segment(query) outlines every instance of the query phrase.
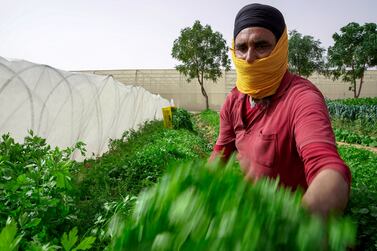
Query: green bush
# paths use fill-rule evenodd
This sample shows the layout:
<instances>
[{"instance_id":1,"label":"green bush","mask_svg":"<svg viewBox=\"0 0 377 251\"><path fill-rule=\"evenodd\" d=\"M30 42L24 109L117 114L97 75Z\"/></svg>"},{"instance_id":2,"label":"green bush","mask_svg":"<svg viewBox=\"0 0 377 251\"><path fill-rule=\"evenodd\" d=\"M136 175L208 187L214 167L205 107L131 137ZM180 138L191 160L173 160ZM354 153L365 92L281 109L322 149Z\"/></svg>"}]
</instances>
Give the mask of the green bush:
<instances>
[{"instance_id":1,"label":"green bush","mask_svg":"<svg viewBox=\"0 0 377 251\"><path fill-rule=\"evenodd\" d=\"M328 250L344 250L355 242L355 228L348 219L331 218L326 224L320 219L306 212L300 205L301 197L300 193L292 193L288 190L278 188L278 181L263 180L253 185L245 180L243 176L230 165L224 168L220 168L214 164L206 167L202 161L170 169L155 186L142 193L138 198L132 217L124 227L119 227L118 234L111 246L110 250L282 250L319 250L328 248Z\"/></svg>"},{"instance_id":2,"label":"green bush","mask_svg":"<svg viewBox=\"0 0 377 251\"><path fill-rule=\"evenodd\" d=\"M187 110L180 108L175 108L173 111L172 120L173 128L176 129L186 129L192 131L193 129L193 124L191 119L191 115Z\"/></svg>"}]
</instances>

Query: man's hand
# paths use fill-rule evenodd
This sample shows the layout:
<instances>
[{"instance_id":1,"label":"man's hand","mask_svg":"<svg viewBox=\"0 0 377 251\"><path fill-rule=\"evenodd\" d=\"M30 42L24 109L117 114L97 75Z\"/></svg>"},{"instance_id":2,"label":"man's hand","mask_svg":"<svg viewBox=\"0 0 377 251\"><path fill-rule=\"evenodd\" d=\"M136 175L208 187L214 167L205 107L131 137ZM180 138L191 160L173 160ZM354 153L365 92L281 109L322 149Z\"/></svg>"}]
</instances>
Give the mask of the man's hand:
<instances>
[{"instance_id":1,"label":"man's hand","mask_svg":"<svg viewBox=\"0 0 377 251\"><path fill-rule=\"evenodd\" d=\"M349 195L349 187L347 183L343 177L340 173L332 169L325 169L319 172L309 186L307 190L302 199L302 204L307 208L314 214L318 214L326 218L330 212L342 212L345 208L347 204Z\"/></svg>"}]
</instances>

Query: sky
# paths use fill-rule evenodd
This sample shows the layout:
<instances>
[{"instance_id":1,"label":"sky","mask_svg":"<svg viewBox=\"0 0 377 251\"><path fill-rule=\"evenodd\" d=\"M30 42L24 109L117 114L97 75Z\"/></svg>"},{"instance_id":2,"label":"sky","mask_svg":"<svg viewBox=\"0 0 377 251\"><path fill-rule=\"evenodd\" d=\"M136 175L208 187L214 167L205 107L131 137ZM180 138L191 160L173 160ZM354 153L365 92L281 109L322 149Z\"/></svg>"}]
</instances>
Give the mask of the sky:
<instances>
[{"instance_id":1,"label":"sky","mask_svg":"<svg viewBox=\"0 0 377 251\"><path fill-rule=\"evenodd\" d=\"M209 24L213 30L221 33L230 47L232 39L234 19L239 9L253 1L228 0L108 0L0 0L0 57L23 59L37 63L49 65L64 70L138 69L173 69L179 62L171 58L171 50L174 40L179 37L181 29L192 26L196 19L204 25ZM377 23L377 0L278 0L264 1L260 0L259 3L269 4L279 9L284 15L288 30L295 29L303 35L309 35L322 42L322 46L326 49L333 44L332 35L350 22L355 22L362 24L369 22Z\"/></svg>"}]
</instances>

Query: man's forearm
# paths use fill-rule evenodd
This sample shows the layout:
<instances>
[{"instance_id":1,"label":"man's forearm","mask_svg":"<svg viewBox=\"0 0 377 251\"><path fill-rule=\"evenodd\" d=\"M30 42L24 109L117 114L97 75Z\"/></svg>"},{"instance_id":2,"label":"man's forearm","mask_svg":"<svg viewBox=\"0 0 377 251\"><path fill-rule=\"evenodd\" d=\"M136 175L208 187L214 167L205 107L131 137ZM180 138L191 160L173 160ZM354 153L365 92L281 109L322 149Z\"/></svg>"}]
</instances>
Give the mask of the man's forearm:
<instances>
[{"instance_id":1,"label":"man's forearm","mask_svg":"<svg viewBox=\"0 0 377 251\"><path fill-rule=\"evenodd\" d=\"M349 195L349 187L347 183L341 174L335 170L331 169L324 169L314 178L303 197L302 202L305 207L309 209L313 213L321 215L325 218L331 212L340 212L344 210L347 204Z\"/></svg>"},{"instance_id":2,"label":"man's forearm","mask_svg":"<svg viewBox=\"0 0 377 251\"><path fill-rule=\"evenodd\" d=\"M234 141L231 142L225 145L215 145L212 153L209 159L210 162L214 160L217 157L219 157L223 163L226 163L229 159L233 152L236 150L235 143Z\"/></svg>"}]
</instances>

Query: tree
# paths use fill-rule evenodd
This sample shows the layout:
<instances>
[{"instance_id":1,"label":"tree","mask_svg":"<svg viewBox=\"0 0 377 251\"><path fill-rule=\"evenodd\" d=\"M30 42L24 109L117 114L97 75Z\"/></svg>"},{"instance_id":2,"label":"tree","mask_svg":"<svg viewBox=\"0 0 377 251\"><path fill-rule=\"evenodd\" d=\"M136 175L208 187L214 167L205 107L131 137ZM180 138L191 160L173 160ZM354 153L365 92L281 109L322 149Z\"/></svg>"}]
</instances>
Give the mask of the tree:
<instances>
[{"instance_id":1,"label":"tree","mask_svg":"<svg viewBox=\"0 0 377 251\"><path fill-rule=\"evenodd\" d=\"M342 77L343 81L351 83L350 91L352 89L355 99L359 97L362 87L365 71L370 67L377 66L377 27L376 23L367 23L364 25L359 25L358 23L352 22L340 29L340 34L336 33L332 36L335 42L333 46L328 49L328 59L330 68L329 73L335 79ZM357 89L357 79L359 79L359 85Z\"/></svg>"},{"instance_id":2,"label":"tree","mask_svg":"<svg viewBox=\"0 0 377 251\"><path fill-rule=\"evenodd\" d=\"M289 53L288 51L289 69L290 71L299 75L306 77L310 76L314 71L322 72L324 68L324 58L323 54L325 49L320 46L321 42L318 40L316 40L311 36L306 35L304 36L295 30L289 31Z\"/></svg>"},{"instance_id":3,"label":"tree","mask_svg":"<svg viewBox=\"0 0 377 251\"><path fill-rule=\"evenodd\" d=\"M176 68L180 73L186 75L188 82L195 78L197 79L201 89L202 94L205 98L206 102L206 109L209 109L208 95L204 87L204 80L209 80L216 81L222 74L222 67L227 71L230 69L230 60L228 57L228 48L225 41L220 33L212 31L212 28L208 25L204 26L203 27L198 19L191 28L187 27L181 30L181 34L174 42L171 55L174 59L180 60L182 64L176 66Z\"/></svg>"}]
</instances>

